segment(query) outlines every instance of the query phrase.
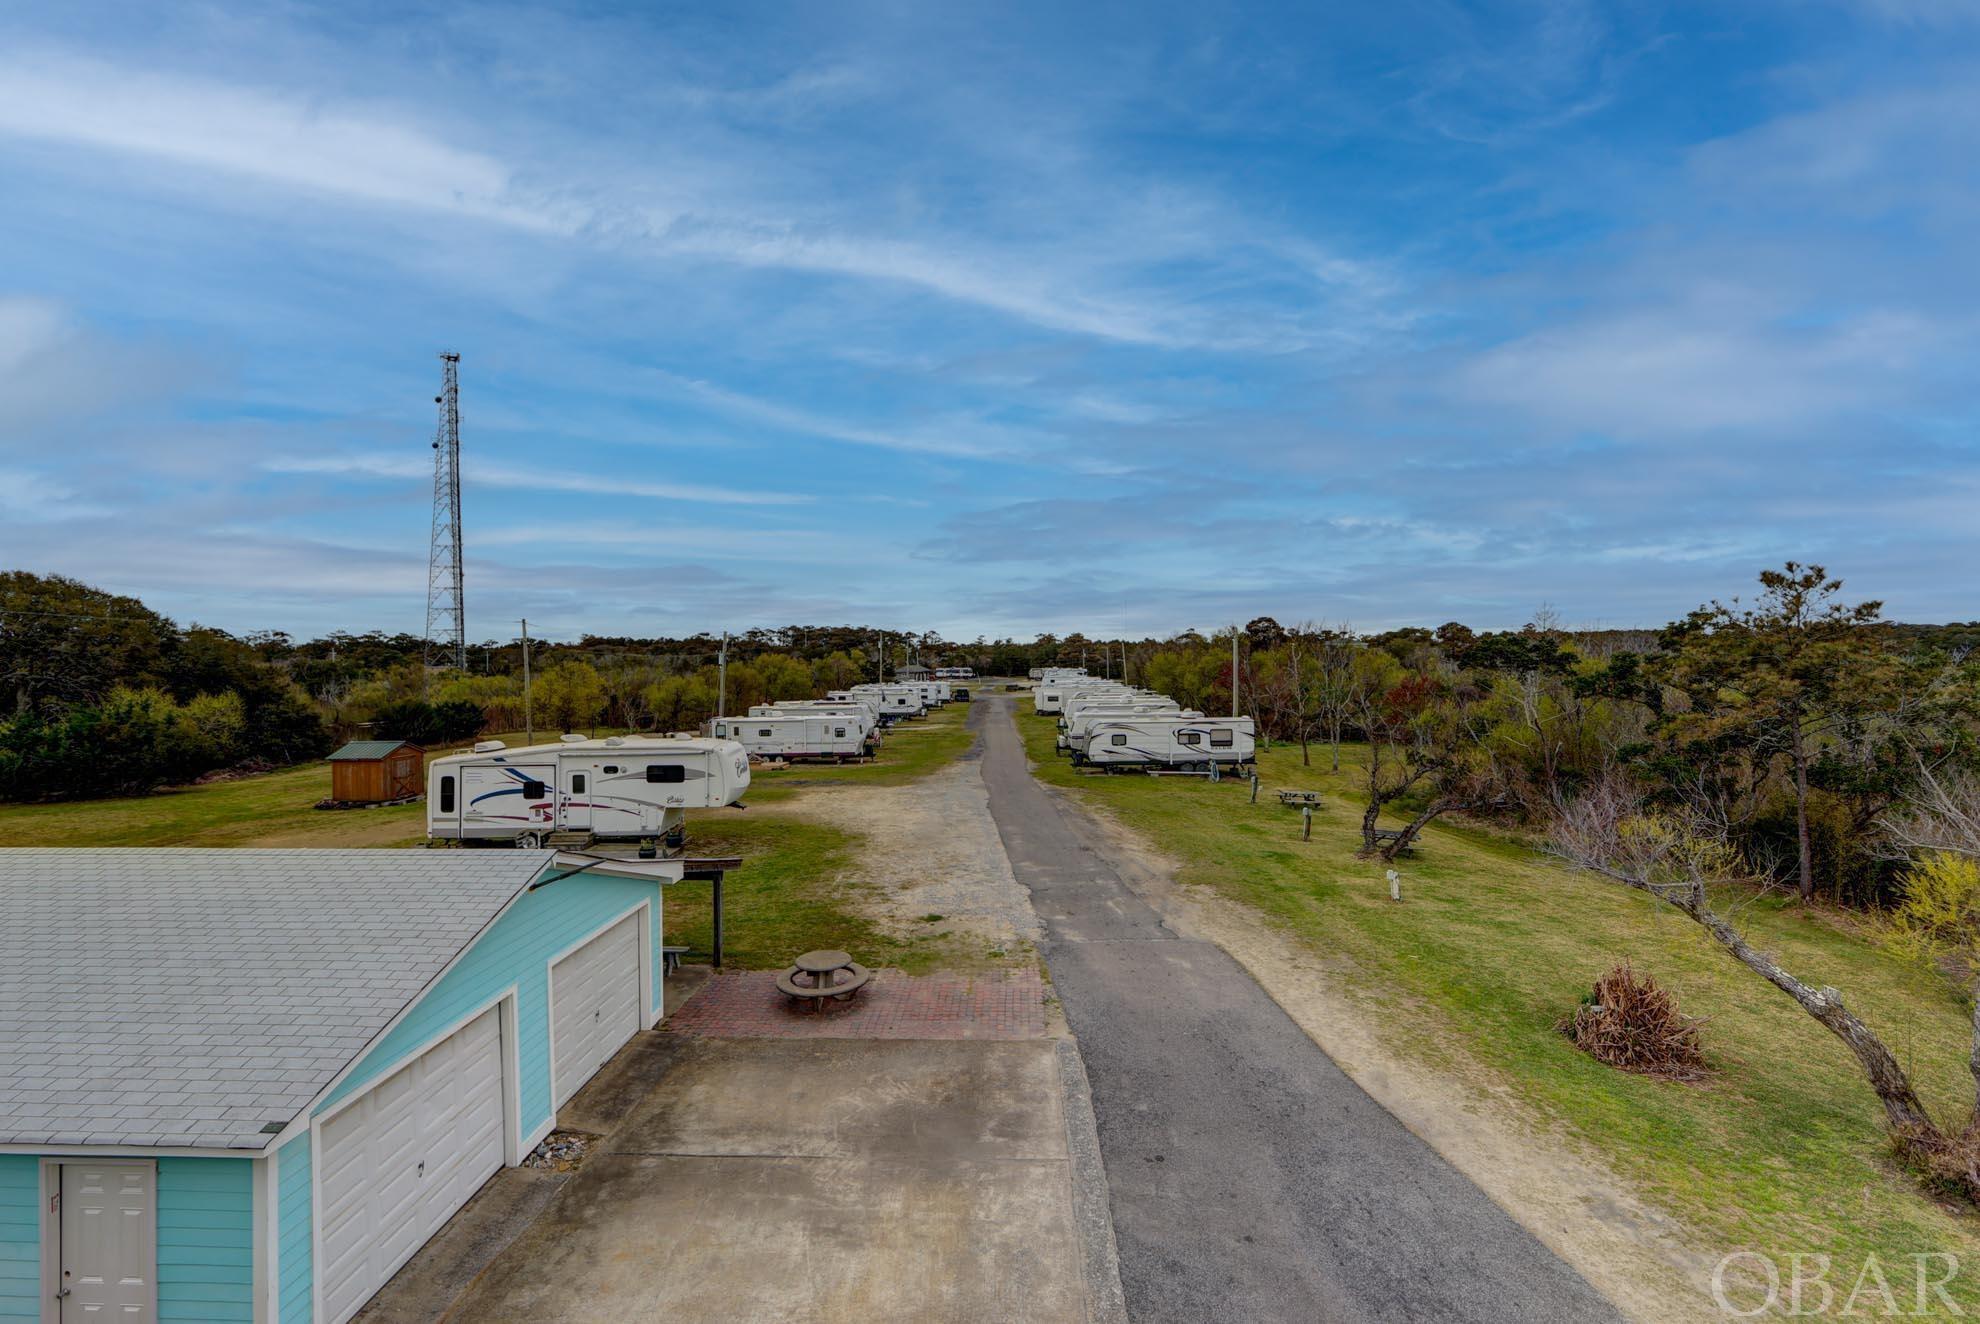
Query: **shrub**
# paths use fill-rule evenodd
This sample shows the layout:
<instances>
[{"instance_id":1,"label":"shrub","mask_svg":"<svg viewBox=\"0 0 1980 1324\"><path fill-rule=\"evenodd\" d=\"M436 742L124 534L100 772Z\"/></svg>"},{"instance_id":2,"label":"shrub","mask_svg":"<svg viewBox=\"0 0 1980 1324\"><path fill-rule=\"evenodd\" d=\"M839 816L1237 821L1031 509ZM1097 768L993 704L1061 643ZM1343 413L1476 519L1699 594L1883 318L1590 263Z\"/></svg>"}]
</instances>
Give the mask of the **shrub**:
<instances>
[{"instance_id":1,"label":"shrub","mask_svg":"<svg viewBox=\"0 0 1980 1324\"><path fill-rule=\"evenodd\" d=\"M1647 974L1639 976L1626 961L1599 977L1591 995L1561 1027L1580 1049L1605 1064L1641 1074L1675 1080L1697 1080L1708 1072L1702 1049L1701 1019L1682 1015L1672 994Z\"/></svg>"}]
</instances>

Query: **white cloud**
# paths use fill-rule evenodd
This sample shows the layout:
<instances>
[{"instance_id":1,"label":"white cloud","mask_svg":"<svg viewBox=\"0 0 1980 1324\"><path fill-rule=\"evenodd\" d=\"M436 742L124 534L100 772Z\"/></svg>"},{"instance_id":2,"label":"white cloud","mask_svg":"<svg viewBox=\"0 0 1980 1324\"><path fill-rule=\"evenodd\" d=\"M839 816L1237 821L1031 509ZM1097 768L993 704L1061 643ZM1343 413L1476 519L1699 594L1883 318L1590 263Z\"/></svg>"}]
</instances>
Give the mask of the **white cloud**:
<instances>
[{"instance_id":1,"label":"white cloud","mask_svg":"<svg viewBox=\"0 0 1980 1324\"><path fill-rule=\"evenodd\" d=\"M1616 316L1536 333L1486 351L1459 370L1458 393L1476 402L1507 406L1565 428L1594 430L1623 437L1726 430L1770 430L1784 443L1793 429L1866 407L1892 393L1914 356L1930 339L1928 327L1912 315L1876 314L1818 330L1770 325L1722 307L1690 307Z\"/></svg>"},{"instance_id":2,"label":"white cloud","mask_svg":"<svg viewBox=\"0 0 1980 1324\"><path fill-rule=\"evenodd\" d=\"M164 159L285 187L338 196L363 203L416 208L472 216L527 230L555 233L572 231L583 214L516 194L511 168L489 155L460 149L394 120L389 112L337 108L258 90L152 74L83 59L21 51L0 64L0 132L32 139L94 147Z\"/></svg>"},{"instance_id":3,"label":"white cloud","mask_svg":"<svg viewBox=\"0 0 1980 1324\"><path fill-rule=\"evenodd\" d=\"M564 471L547 462L541 468L526 468L463 456L463 482L500 488L706 503L777 506L805 504L815 499L811 495L770 491L753 491L694 484L651 481L631 475L620 477ZM432 464L417 457L382 454L356 454L341 456L287 456L264 461L260 467L270 473L394 479L431 479Z\"/></svg>"}]
</instances>

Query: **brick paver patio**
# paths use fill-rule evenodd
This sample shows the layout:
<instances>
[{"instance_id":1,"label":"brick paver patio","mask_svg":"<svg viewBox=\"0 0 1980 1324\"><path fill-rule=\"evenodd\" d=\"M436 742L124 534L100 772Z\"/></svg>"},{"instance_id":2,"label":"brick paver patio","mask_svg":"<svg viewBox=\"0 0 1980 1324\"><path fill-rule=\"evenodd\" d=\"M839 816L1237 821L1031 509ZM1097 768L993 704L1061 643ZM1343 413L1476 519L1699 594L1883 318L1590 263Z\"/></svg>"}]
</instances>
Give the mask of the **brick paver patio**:
<instances>
[{"instance_id":1,"label":"brick paver patio","mask_svg":"<svg viewBox=\"0 0 1980 1324\"><path fill-rule=\"evenodd\" d=\"M1037 970L1021 970L972 976L956 975L908 976L897 970L882 969L868 986L845 1002L828 1002L822 1012L796 1007L775 987L776 971L723 974L712 979L668 1017L664 1026L679 1033L722 1038L829 1038L1007 1040L1039 1038L1045 1035L1044 988Z\"/></svg>"}]
</instances>

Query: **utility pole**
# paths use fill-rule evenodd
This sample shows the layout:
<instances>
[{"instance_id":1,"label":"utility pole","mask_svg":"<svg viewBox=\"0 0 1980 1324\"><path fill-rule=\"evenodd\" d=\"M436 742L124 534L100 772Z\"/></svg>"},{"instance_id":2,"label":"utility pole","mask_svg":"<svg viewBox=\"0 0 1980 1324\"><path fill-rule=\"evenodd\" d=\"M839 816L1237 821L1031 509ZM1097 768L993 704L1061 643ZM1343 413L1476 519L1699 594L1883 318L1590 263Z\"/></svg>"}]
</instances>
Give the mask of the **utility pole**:
<instances>
[{"instance_id":1,"label":"utility pole","mask_svg":"<svg viewBox=\"0 0 1980 1324\"><path fill-rule=\"evenodd\" d=\"M1237 629L1233 624L1232 645L1231 689L1232 705L1231 717L1235 718L1240 715L1239 698L1239 637Z\"/></svg>"},{"instance_id":2,"label":"utility pole","mask_svg":"<svg viewBox=\"0 0 1980 1324\"><path fill-rule=\"evenodd\" d=\"M884 664L885 634L882 632L876 636L876 683L884 683L884 675L885 669Z\"/></svg>"},{"instance_id":3,"label":"utility pole","mask_svg":"<svg viewBox=\"0 0 1980 1324\"><path fill-rule=\"evenodd\" d=\"M443 376L442 392L434 398L439 414L433 446L435 461L429 556L425 664L429 672L436 663L466 671L466 646L461 506L458 374L459 353L442 352Z\"/></svg>"},{"instance_id":4,"label":"utility pole","mask_svg":"<svg viewBox=\"0 0 1980 1324\"><path fill-rule=\"evenodd\" d=\"M1127 646L1124 640L1121 645L1121 650L1122 672L1121 679L1125 683L1129 680Z\"/></svg>"},{"instance_id":5,"label":"utility pole","mask_svg":"<svg viewBox=\"0 0 1980 1324\"><path fill-rule=\"evenodd\" d=\"M530 644L526 618L521 618L521 634L526 735L526 745L533 744L533 715L531 689Z\"/></svg>"},{"instance_id":6,"label":"utility pole","mask_svg":"<svg viewBox=\"0 0 1980 1324\"><path fill-rule=\"evenodd\" d=\"M718 715L725 715L726 705L726 655L730 636L729 632L724 631L721 651L718 660Z\"/></svg>"}]
</instances>

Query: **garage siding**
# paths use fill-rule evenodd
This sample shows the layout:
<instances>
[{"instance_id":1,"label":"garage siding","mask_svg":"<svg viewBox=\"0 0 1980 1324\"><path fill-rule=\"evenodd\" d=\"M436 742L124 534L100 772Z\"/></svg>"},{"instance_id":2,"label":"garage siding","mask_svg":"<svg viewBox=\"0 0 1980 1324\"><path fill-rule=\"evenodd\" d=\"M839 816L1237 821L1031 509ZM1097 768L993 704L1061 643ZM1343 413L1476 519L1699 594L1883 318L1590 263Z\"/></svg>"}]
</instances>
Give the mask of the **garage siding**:
<instances>
[{"instance_id":1,"label":"garage siding","mask_svg":"<svg viewBox=\"0 0 1980 1324\"><path fill-rule=\"evenodd\" d=\"M305 1133L287 1142L277 1153L276 1191L279 1231L277 1254L281 1324L309 1324L312 1310L311 1165L311 1139Z\"/></svg>"},{"instance_id":2,"label":"garage siding","mask_svg":"<svg viewBox=\"0 0 1980 1324\"><path fill-rule=\"evenodd\" d=\"M160 1324L182 1320L190 1324L246 1324L253 1316L253 1164L249 1158L163 1158L157 1161L157 1287Z\"/></svg>"},{"instance_id":3,"label":"garage siding","mask_svg":"<svg viewBox=\"0 0 1980 1324\"><path fill-rule=\"evenodd\" d=\"M41 1276L39 1216L40 1190L39 1159L34 1155L0 1155L0 1322L30 1324L38 1320L41 1289Z\"/></svg>"},{"instance_id":4,"label":"garage siding","mask_svg":"<svg viewBox=\"0 0 1980 1324\"><path fill-rule=\"evenodd\" d=\"M361 1058L355 1070L316 1109L319 1114L389 1072L426 1043L463 1020L513 984L517 989L521 1125L525 1138L540 1129L552 1116L548 1026L547 975L549 960L642 901L652 902L650 967L654 973L654 1011L660 1004L661 889L657 883L585 874L566 878L523 895L450 971L424 993L410 1014ZM293 1138L281 1149L277 1175L280 1225L278 1268L281 1281L282 1324L308 1324L311 1307L311 1221L309 1136Z\"/></svg>"}]
</instances>

